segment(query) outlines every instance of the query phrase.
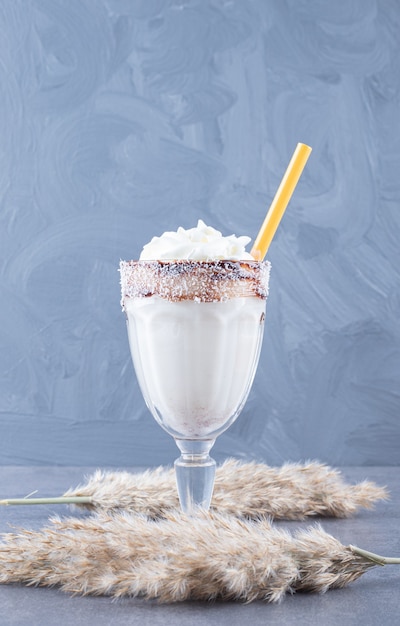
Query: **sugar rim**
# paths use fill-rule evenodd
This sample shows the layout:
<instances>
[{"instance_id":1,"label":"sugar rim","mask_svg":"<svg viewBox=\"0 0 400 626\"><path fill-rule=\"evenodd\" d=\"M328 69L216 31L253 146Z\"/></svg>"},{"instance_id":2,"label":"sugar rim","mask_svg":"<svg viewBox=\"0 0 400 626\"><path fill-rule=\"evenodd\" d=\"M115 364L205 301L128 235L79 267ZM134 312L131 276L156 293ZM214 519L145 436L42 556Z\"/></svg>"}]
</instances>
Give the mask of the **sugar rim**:
<instances>
[{"instance_id":1,"label":"sugar rim","mask_svg":"<svg viewBox=\"0 0 400 626\"><path fill-rule=\"evenodd\" d=\"M124 311L125 298L142 298L156 295L164 299L172 301L193 300L200 302L212 302L228 300L234 297L253 296L266 299L268 295L268 287L271 264L267 261L222 259L209 261L187 260L166 260L140 260L120 261L121 293L121 304Z\"/></svg>"}]
</instances>

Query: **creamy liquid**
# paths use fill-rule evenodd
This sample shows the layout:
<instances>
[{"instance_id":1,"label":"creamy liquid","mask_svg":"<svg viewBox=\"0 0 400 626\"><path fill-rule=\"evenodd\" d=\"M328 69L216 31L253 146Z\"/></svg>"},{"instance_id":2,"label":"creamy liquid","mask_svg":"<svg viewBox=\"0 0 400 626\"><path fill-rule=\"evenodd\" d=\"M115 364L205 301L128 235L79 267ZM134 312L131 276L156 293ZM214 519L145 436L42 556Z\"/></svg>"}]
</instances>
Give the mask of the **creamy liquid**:
<instances>
[{"instance_id":1,"label":"creamy liquid","mask_svg":"<svg viewBox=\"0 0 400 626\"><path fill-rule=\"evenodd\" d=\"M218 302L198 302L191 300L172 302L155 296L140 298L126 298L125 306L128 322L128 333L132 356L139 383L146 402L154 417L173 436L183 438L211 438L225 430L237 417L246 399L252 383L258 361L262 337L265 306L265 300L255 296L234 298Z\"/></svg>"}]
</instances>

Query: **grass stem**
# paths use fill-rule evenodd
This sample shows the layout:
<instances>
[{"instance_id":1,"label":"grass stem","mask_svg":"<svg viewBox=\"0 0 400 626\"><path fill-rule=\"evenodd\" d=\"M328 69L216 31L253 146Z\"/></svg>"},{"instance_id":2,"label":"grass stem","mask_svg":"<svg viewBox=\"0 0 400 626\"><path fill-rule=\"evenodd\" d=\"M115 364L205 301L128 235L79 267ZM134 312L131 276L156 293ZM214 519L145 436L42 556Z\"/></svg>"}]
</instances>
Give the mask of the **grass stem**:
<instances>
[{"instance_id":1,"label":"grass stem","mask_svg":"<svg viewBox=\"0 0 400 626\"><path fill-rule=\"evenodd\" d=\"M13 505L35 505L58 504L91 504L94 500L90 497L81 496L67 497L62 496L60 497L36 498L20 498L4 499L0 500L0 505L8 506Z\"/></svg>"},{"instance_id":2,"label":"grass stem","mask_svg":"<svg viewBox=\"0 0 400 626\"><path fill-rule=\"evenodd\" d=\"M351 545L349 547L353 553L369 560L379 565L383 566L389 564L400 564L400 557L385 557L368 551Z\"/></svg>"}]
</instances>

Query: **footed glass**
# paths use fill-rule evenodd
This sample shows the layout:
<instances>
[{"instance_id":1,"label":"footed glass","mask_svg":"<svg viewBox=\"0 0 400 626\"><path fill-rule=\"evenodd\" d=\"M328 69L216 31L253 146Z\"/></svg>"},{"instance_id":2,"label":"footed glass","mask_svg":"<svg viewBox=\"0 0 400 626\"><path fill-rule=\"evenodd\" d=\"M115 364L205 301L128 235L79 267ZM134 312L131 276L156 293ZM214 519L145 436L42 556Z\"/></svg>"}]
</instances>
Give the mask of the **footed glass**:
<instances>
[{"instance_id":1,"label":"footed glass","mask_svg":"<svg viewBox=\"0 0 400 626\"><path fill-rule=\"evenodd\" d=\"M175 440L182 455L174 462L179 499L183 512L192 513L197 507L209 509L213 490L215 473L215 461L208 455L216 438L234 422L243 408L252 384L259 358L263 332L270 266L268 262L244 261L128 261L120 265L123 308L126 314L129 342L137 378L147 406L156 420Z\"/></svg>"}]
</instances>

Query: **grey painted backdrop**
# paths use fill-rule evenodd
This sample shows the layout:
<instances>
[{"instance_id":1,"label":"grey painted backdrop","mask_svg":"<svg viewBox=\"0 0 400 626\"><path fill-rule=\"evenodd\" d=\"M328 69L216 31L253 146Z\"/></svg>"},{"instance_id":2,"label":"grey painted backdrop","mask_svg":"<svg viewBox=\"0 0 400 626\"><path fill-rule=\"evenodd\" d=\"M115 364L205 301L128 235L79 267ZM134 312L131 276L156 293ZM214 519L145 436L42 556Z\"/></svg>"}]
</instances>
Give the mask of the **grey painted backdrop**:
<instances>
[{"instance_id":1,"label":"grey painted backdrop","mask_svg":"<svg viewBox=\"0 0 400 626\"><path fill-rule=\"evenodd\" d=\"M0 463L117 465L170 463L178 454L173 441L154 423L143 403L131 364L124 320L119 303L119 258L135 258L152 235L181 226L192 227L199 217L224 232L255 236L297 142L309 143L314 151L268 255L273 265L262 358L251 396L239 420L216 443L214 456L220 460L229 455L275 462L316 458L332 464L398 464L400 443L400 325L399 245L400 231L400 3L396 0L39 0L2 0L0 8L0 221Z\"/></svg>"}]
</instances>

